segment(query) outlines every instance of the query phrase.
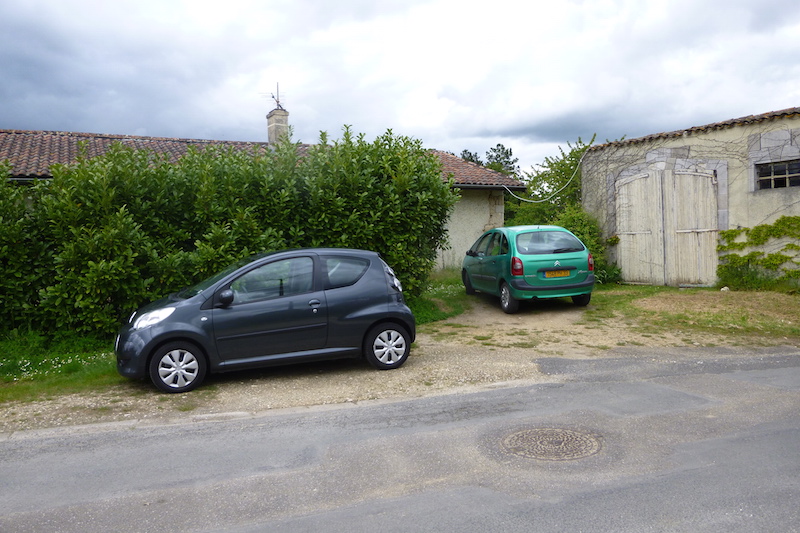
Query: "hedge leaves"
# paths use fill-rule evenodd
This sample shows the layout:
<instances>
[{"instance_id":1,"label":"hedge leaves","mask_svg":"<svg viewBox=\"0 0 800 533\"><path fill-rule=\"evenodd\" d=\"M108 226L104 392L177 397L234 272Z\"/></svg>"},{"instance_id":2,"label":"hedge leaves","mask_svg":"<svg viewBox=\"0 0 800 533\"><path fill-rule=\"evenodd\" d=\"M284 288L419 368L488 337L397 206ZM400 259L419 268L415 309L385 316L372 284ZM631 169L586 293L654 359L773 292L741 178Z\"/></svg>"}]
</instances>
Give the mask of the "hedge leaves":
<instances>
[{"instance_id":1,"label":"hedge leaves","mask_svg":"<svg viewBox=\"0 0 800 533\"><path fill-rule=\"evenodd\" d=\"M350 247L376 250L396 270L409 294L420 292L434 263L438 247L446 246L446 221L457 198L450 183L443 181L439 159L417 141L388 132L371 143L345 128L342 140L329 143L325 135L303 155L299 145L286 141L273 149L258 148L250 152L222 147L193 148L174 164L158 153L115 145L104 155L93 158L81 157L72 165L52 168L53 180L43 180L28 189L4 181L0 187L0 289L3 301L0 312L4 325L42 330L73 330L91 333L111 334L136 307L207 277L237 259L261 252L300 247Z\"/></svg>"}]
</instances>

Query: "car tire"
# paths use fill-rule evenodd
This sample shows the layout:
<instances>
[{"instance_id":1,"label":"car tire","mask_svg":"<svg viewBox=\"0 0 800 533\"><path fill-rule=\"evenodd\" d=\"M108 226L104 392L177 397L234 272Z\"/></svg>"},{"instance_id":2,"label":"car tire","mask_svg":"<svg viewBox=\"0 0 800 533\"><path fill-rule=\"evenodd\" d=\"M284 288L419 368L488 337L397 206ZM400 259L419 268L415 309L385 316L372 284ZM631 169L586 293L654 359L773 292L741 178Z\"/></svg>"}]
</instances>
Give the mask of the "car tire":
<instances>
[{"instance_id":1,"label":"car tire","mask_svg":"<svg viewBox=\"0 0 800 533\"><path fill-rule=\"evenodd\" d=\"M404 327L393 323L384 323L373 327L366 335L363 348L364 357L375 369L385 370L401 367L407 359L410 351L410 335Z\"/></svg>"},{"instance_id":2,"label":"car tire","mask_svg":"<svg viewBox=\"0 0 800 533\"><path fill-rule=\"evenodd\" d=\"M474 295L476 292L470 281L468 274L466 270L462 270L462 282L465 288L466 295Z\"/></svg>"},{"instance_id":3,"label":"car tire","mask_svg":"<svg viewBox=\"0 0 800 533\"><path fill-rule=\"evenodd\" d=\"M156 351L149 364L149 376L154 385L163 392L172 393L181 393L190 391L200 385L204 378L207 371L207 364L204 354L195 344L179 341L165 344Z\"/></svg>"},{"instance_id":4,"label":"car tire","mask_svg":"<svg viewBox=\"0 0 800 533\"><path fill-rule=\"evenodd\" d=\"M500 302L501 308L505 313L509 314L513 314L517 312L519 308L519 300L515 299L511 293L509 286L505 283L502 283L500 290Z\"/></svg>"},{"instance_id":5,"label":"car tire","mask_svg":"<svg viewBox=\"0 0 800 533\"><path fill-rule=\"evenodd\" d=\"M591 293L581 294L583 295L572 296L572 300L575 305L583 307L587 306L590 302L591 298Z\"/></svg>"}]
</instances>

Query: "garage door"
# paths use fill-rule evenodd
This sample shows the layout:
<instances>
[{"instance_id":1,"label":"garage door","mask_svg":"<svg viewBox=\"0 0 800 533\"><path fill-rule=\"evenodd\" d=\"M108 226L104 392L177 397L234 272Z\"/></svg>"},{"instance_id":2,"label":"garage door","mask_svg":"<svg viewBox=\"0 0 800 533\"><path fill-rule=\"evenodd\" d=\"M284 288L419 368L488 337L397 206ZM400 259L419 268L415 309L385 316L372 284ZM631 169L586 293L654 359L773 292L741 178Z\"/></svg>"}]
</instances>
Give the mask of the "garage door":
<instances>
[{"instance_id":1,"label":"garage door","mask_svg":"<svg viewBox=\"0 0 800 533\"><path fill-rule=\"evenodd\" d=\"M679 286L712 285L716 280L717 255L716 251L717 233L717 185L715 174L689 171L656 170L619 180L616 185L617 234L620 238L618 260L626 282Z\"/></svg>"}]
</instances>

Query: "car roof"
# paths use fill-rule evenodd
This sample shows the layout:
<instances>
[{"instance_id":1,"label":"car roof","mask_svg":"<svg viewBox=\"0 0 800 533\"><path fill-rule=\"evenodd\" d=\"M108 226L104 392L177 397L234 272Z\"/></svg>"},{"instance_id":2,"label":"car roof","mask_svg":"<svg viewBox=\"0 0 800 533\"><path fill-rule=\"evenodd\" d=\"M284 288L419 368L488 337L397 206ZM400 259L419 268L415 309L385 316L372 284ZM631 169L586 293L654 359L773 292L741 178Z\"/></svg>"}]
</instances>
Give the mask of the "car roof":
<instances>
[{"instance_id":1,"label":"car roof","mask_svg":"<svg viewBox=\"0 0 800 533\"><path fill-rule=\"evenodd\" d=\"M322 248L299 248L285 249L259 254L265 256L283 254L306 253L321 254L319 255L339 254L366 255L379 255L376 251L350 248L342 248L324 247Z\"/></svg>"},{"instance_id":2,"label":"car roof","mask_svg":"<svg viewBox=\"0 0 800 533\"><path fill-rule=\"evenodd\" d=\"M522 225L518 226L511 226L507 227L495 228L498 230L502 230L507 233L514 233L534 231L559 231L570 232L567 229L560 226L550 225Z\"/></svg>"},{"instance_id":3,"label":"car roof","mask_svg":"<svg viewBox=\"0 0 800 533\"><path fill-rule=\"evenodd\" d=\"M328 247L324 248L297 248L285 249L255 254L247 258L243 258L241 267L265 259L279 259L283 257L289 257L306 254L323 255L350 255L364 257L368 256L380 258L380 254L374 251L349 248L337 248Z\"/></svg>"}]
</instances>

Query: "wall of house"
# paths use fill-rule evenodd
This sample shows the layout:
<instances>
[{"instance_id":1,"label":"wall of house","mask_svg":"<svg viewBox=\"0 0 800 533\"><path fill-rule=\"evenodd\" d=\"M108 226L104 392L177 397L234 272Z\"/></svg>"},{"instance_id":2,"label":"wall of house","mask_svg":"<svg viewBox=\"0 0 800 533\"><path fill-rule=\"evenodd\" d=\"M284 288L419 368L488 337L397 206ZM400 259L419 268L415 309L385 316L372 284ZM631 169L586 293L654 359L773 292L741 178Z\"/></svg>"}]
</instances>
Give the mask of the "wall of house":
<instances>
[{"instance_id":1,"label":"wall of house","mask_svg":"<svg viewBox=\"0 0 800 533\"><path fill-rule=\"evenodd\" d=\"M716 213L716 231L772 223L783 215L800 216L800 187L758 190L755 173L755 164L800 159L800 117L784 118L705 131L672 138L656 138L643 142L610 145L587 153L582 166L583 207L600 221L605 238L617 235L624 206L620 206L618 195L621 185L641 177L650 177L651 183L666 187L680 182L672 178L681 175L707 176L714 189L713 208ZM676 199L671 205L661 200L655 202L653 194L640 196L634 201L648 204L643 211L661 214L662 220L673 214L663 212L666 204L669 209L701 209L709 206L680 206L691 201L690 197L681 197L681 189L671 193ZM625 251L613 246L610 251L612 260L625 262L620 253L641 253L632 247ZM712 284L714 280L706 280L703 284ZM659 283L659 279L652 279L650 283ZM623 279L627 276L623 267Z\"/></svg>"},{"instance_id":2,"label":"wall of house","mask_svg":"<svg viewBox=\"0 0 800 533\"><path fill-rule=\"evenodd\" d=\"M467 250L482 233L488 229L502 226L504 222L504 196L502 191L479 189L462 189L460 199L455 206L448 223L448 231L450 248L446 250L440 250L437 264L438 268L457 268L461 266L464 255Z\"/></svg>"}]
</instances>

